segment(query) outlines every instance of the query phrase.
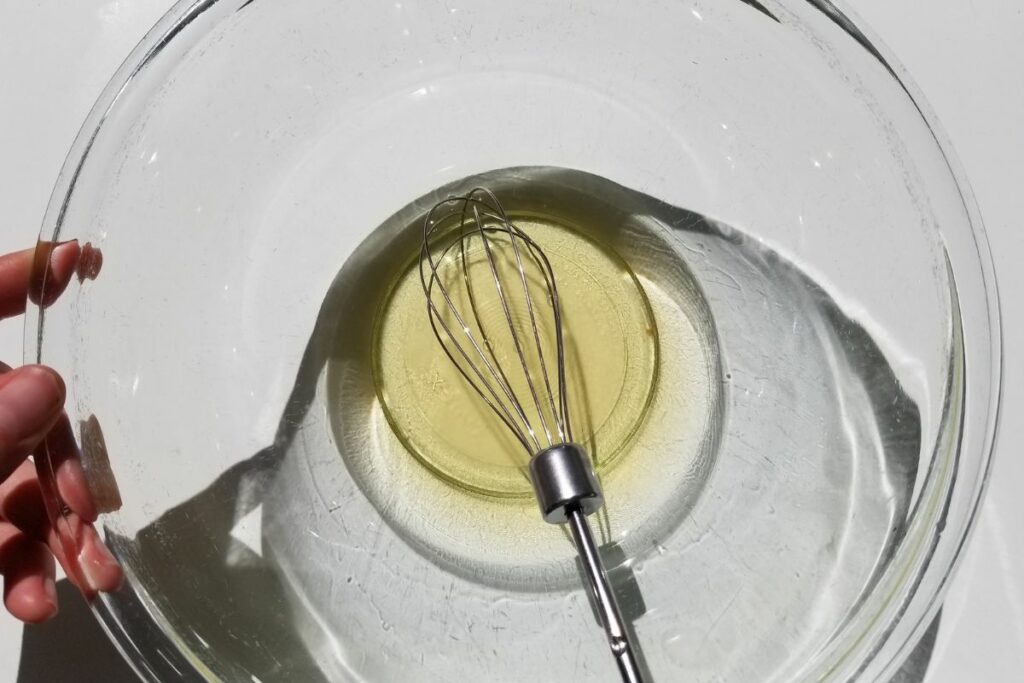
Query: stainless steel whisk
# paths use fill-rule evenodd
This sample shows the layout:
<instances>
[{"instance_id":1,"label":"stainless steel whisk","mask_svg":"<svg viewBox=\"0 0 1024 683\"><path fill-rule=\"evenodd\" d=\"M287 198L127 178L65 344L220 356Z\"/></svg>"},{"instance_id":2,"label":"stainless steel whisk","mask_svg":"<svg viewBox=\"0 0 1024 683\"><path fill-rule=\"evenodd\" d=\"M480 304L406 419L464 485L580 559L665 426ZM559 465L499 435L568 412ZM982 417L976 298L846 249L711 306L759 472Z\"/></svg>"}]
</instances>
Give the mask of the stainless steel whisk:
<instances>
[{"instance_id":1,"label":"stainless steel whisk","mask_svg":"<svg viewBox=\"0 0 1024 683\"><path fill-rule=\"evenodd\" d=\"M432 330L442 349L474 391L528 452L530 477L543 518L551 524L568 524L614 658L624 682L643 681L634 645L617 603L586 517L602 507L603 496L586 451L573 440L566 380L562 317L552 264L536 242L510 221L495 194L484 188L475 188L463 196L451 197L434 205L425 218L419 271ZM501 334L510 347L500 348L499 333L490 334L484 327L478 304L480 296L469 266L475 241L487 264L484 278L500 304ZM460 268L455 281L447 284L439 268L449 258ZM555 359L544 355L553 347ZM525 313L513 304L525 304Z\"/></svg>"}]
</instances>

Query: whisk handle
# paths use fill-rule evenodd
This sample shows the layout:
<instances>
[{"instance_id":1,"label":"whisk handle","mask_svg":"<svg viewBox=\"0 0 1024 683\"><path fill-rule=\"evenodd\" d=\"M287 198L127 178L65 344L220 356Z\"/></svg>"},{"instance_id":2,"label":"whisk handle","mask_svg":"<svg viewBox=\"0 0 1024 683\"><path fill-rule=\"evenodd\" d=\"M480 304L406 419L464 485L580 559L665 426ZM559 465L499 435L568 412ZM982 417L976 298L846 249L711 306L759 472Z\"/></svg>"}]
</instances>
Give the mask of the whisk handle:
<instances>
[{"instance_id":1,"label":"whisk handle","mask_svg":"<svg viewBox=\"0 0 1024 683\"><path fill-rule=\"evenodd\" d=\"M584 512L578 507L574 507L569 510L567 520L593 596L615 660L624 683L644 683L644 679L634 647L618 606Z\"/></svg>"}]
</instances>

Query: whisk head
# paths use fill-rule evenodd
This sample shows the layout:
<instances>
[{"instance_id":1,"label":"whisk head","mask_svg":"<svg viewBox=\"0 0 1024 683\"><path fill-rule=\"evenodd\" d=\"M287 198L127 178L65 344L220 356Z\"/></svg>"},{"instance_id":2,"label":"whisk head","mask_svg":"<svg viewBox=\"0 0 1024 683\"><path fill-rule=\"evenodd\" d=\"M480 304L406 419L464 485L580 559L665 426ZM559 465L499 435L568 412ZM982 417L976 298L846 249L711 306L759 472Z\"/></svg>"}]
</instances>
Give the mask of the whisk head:
<instances>
[{"instance_id":1,"label":"whisk head","mask_svg":"<svg viewBox=\"0 0 1024 683\"><path fill-rule=\"evenodd\" d=\"M511 221L496 196L485 188L474 188L464 195L451 197L436 204L425 217L419 270L431 327L441 347L467 382L531 455L573 440L566 383L563 323L555 276L548 258L538 244Z\"/></svg>"}]
</instances>

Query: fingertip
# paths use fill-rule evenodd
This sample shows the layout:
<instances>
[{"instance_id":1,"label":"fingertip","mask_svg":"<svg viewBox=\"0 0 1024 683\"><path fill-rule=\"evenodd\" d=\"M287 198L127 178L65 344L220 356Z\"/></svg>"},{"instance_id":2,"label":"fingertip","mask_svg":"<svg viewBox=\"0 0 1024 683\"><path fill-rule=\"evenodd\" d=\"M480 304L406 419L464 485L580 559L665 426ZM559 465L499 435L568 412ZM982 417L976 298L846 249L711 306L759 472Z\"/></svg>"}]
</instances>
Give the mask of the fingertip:
<instances>
[{"instance_id":1,"label":"fingertip","mask_svg":"<svg viewBox=\"0 0 1024 683\"><path fill-rule=\"evenodd\" d=\"M43 438L46 433L60 417L66 395L66 387L58 374L45 366L31 365L0 375L0 480L6 477Z\"/></svg>"},{"instance_id":2,"label":"fingertip","mask_svg":"<svg viewBox=\"0 0 1024 683\"><path fill-rule=\"evenodd\" d=\"M77 239L73 239L55 246L50 257L50 265L54 286L63 290L74 275L82 250Z\"/></svg>"},{"instance_id":3,"label":"fingertip","mask_svg":"<svg viewBox=\"0 0 1024 683\"><path fill-rule=\"evenodd\" d=\"M76 458L68 458L57 467L56 477L58 493L63 501L86 522L93 523L98 519L98 508L91 492L81 463Z\"/></svg>"},{"instance_id":4,"label":"fingertip","mask_svg":"<svg viewBox=\"0 0 1024 683\"><path fill-rule=\"evenodd\" d=\"M64 401L66 397L66 385L61 375L51 368L47 366L38 364L25 365L21 370L31 377L35 378L35 381L49 383L54 389L58 404L63 407Z\"/></svg>"},{"instance_id":5,"label":"fingertip","mask_svg":"<svg viewBox=\"0 0 1024 683\"><path fill-rule=\"evenodd\" d=\"M9 592L5 600L5 606L10 614L21 621L30 624L41 624L51 619L59 613L55 587L51 590L46 586L53 583L52 578L42 580L24 580L18 583L17 587Z\"/></svg>"},{"instance_id":6,"label":"fingertip","mask_svg":"<svg viewBox=\"0 0 1024 683\"><path fill-rule=\"evenodd\" d=\"M48 545L53 555L62 566L68 579L82 594L86 599L91 600L100 592L113 592L120 588L124 579L124 573L118 562L106 547L93 525L85 523L76 513L69 513L64 519L65 524L57 524L62 530L51 528L48 540Z\"/></svg>"},{"instance_id":7,"label":"fingertip","mask_svg":"<svg viewBox=\"0 0 1024 683\"><path fill-rule=\"evenodd\" d=\"M40 244L36 253L36 266L30 291L30 298L35 302L40 303L45 307L50 305L63 293L75 273L82 251L76 238L68 241L55 244ZM39 262L46 258L45 267Z\"/></svg>"},{"instance_id":8,"label":"fingertip","mask_svg":"<svg viewBox=\"0 0 1024 683\"><path fill-rule=\"evenodd\" d=\"M10 613L23 622L34 624L45 622L58 613L58 598L54 579L55 575L55 567L54 560L45 547L40 543L25 538L18 543L18 553L13 553L13 559L9 559L5 568L4 589L4 605Z\"/></svg>"},{"instance_id":9,"label":"fingertip","mask_svg":"<svg viewBox=\"0 0 1024 683\"><path fill-rule=\"evenodd\" d=\"M0 374L0 391L15 383L33 383L42 388L47 388L52 391L45 396L51 399L48 403L62 405L66 394L66 386L61 376L54 370L48 366L37 364L30 364L15 368ZM23 387L18 391L26 391Z\"/></svg>"},{"instance_id":10,"label":"fingertip","mask_svg":"<svg viewBox=\"0 0 1024 683\"><path fill-rule=\"evenodd\" d=\"M102 541L93 527L89 526L85 531L78 558L78 565L81 571L81 577L87 585L82 587L91 593L116 591L123 584L124 575L121 567Z\"/></svg>"}]
</instances>

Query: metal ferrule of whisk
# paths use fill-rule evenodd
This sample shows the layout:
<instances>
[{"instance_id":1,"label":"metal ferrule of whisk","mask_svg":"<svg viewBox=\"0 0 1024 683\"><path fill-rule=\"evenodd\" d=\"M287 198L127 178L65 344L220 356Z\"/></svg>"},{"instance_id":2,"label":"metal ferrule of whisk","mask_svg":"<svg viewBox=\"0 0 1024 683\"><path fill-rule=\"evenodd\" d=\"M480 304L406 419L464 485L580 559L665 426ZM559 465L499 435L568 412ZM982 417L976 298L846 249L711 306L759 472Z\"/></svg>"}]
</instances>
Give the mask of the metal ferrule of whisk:
<instances>
[{"instance_id":1,"label":"metal ferrule of whisk","mask_svg":"<svg viewBox=\"0 0 1024 683\"><path fill-rule=\"evenodd\" d=\"M529 475L543 519L548 523L568 525L586 580L623 682L644 681L635 646L621 614L587 518L604 504L603 494L588 454L573 438L566 379L562 316L554 270L540 246L508 218L496 195L484 188L474 188L464 196L450 197L436 204L425 217L419 271L431 327L438 343L472 390L511 432L529 455ZM485 326L480 303L487 297L499 308L498 323Z\"/></svg>"},{"instance_id":2,"label":"metal ferrule of whisk","mask_svg":"<svg viewBox=\"0 0 1024 683\"><path fill-rule=\"evenodd\" d=\"M573 509L579 509L586 516L598 510L603 504L603 495L587 454L579 444L568 443L555 445L536 453L529 462L530 477L542 515L546 522L557 524L566 524Z\"/></svg>"}]
</instances>

